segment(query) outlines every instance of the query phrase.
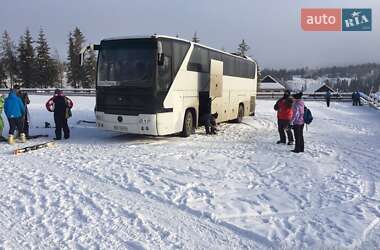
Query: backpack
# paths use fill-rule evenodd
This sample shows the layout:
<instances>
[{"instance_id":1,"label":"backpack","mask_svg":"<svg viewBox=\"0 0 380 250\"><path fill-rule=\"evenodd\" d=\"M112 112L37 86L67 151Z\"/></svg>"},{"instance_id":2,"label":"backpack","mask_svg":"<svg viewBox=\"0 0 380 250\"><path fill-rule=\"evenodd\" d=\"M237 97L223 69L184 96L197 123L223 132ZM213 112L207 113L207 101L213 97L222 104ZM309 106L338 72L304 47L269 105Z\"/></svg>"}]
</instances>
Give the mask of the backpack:
<instances>
[{"instance_id":1,"label":"backpack","mask_svg":"<svg viewBox=\"0 0 380 250\"><path fill-rule=\"evenodd\" d=\"M70 119L68 118L72 117L72 113L71 108L66 108L65 117L66 119Z\"/></svg>"},{"instance_id":2,"label":"backpack","mask_svg":"<svg viewBox=\"0 0 380 250\"><path fill-rule=\"evenodd\" d=\"M304 109L304 123L308 125L313 121L313 117L310 109L305 106Z\"/></svg>"}]
</instances>

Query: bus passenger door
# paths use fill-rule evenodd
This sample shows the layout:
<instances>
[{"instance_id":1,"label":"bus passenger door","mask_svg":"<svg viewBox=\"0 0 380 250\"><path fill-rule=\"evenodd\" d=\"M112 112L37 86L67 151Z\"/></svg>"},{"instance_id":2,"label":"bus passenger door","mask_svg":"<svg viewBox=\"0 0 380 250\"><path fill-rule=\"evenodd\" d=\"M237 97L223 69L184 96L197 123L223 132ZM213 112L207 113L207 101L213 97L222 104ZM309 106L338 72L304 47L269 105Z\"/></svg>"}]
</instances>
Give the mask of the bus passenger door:
<instances>
[{"instance_id":1,"label":"bus passenger door","mask_svg":"<svg viewBox=\"0 0 380 250\"><path fill-rule=\"evenodd\" d=\"M222 97L223 89L223 62L217 60L211 59L210 66L210 97L213 99L217 97Z\"/></svg>"},{"instance_id":2,"label":"bus passenger door","mask_svg":"<svg viewBox=\"0 0 380 250\"><path fill-rule=\"evenodd\" d=\"M223 121L224 119L224 103L223 98L225 98L223 95L223 62L217 60L211 59L210 64L210 68L209 97L213 100L211 108L211 113L215 113L216 112L218 113L218 117L217 121Z\"/></svg>"}]
</instances>

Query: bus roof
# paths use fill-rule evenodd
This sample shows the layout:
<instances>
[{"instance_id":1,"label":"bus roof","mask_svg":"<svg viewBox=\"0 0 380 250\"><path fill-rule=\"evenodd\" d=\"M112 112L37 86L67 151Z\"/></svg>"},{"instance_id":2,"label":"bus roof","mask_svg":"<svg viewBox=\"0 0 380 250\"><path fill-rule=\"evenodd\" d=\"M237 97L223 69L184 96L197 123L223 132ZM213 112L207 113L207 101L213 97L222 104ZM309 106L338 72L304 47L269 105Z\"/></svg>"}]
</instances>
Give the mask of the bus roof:
<instances>
[{"instance_id":1,"label":"bus roof","mask_svg":"<svg viewBox=\"0 0 380 250\"><path fill-rule=\"evenodd\" d=\"M228 52L213 48L210 47L202 44L196 43L193 42L188 40L176 37L169 36L163 35L155 35L157 34L149 36L150 35L143 35L137 36L139 35L129 36L124 36L108 38L101 40L104 41L119 40L136 39L140 39L159 38L164 38L181 41L186 42L191 44L195 44L198 46L215 51L232 56L236 57L237 58L244 59L255 62L256 61L249 57L244 57L233 54Z\"/></svg>"}]
</instances>

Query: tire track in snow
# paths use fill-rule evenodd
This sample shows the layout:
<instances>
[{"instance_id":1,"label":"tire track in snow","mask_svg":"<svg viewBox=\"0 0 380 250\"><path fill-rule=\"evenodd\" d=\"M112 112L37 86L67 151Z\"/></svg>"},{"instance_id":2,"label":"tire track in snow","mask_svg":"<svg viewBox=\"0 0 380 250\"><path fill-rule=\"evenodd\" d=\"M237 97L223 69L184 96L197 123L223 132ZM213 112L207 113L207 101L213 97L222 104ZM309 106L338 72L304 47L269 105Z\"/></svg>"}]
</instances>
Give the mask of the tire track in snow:
<instances>
[{"instance_id":1,"label":"tire track in snow","mask_svg":"<svg viewBox=\"0 0 380 250\"><path fill-rule=\"evenodd\" d=\"M170 228L169 232L175 233L186 232L186 235L178 235L183 243L191 242L190 246L196 246L196 248L219 248L228 242L234 247L250 249L255 248L259 246L269 248L274 246L272 242L261 236L233 225L226 222L213 220L211 216L197 211L187 209L183 210L177 206L169 204L165 201L148 198L147 195L125 189L101 179L88 174L84 174L76 171L71 171L67 172L62 168L45 167L44 170L51 174L57 175L71 180L81 186L91 187L92 190L106 197L112 198L113 202L117 201L117 203L139 213L144 218L152 223L154 220L159 225L163 225ZM175 225L168 223L173 221L184 222L179 225ZM202 242L193 242L194 235L196 239L202 239ZM175 214L168 214L168 211L176 211ZM245 237L243 241L241 237Z\"/></svg>"},{"instance_id":2,"label":"tire track in snow","mask_svg":"<svg viewBox=\"0 0 380 250\"><path fill-rule=\"evenodd\" d=\"M380 220L380 218L377 218L371 222L363 232L362 236L362 240L364 243L367 239L370 233L375 229L378 224L379 226Z\"/></svg>"},{"instance_id":3,"label":"tire track in snow","mask_svg":"<svg viewBox=\"0 0 380 250\"><path fill-rule=\"evenodd\" d=\"M314 188L312 194L315 197L310 200L315 201L321 200L313 206L309 208L305 209L301 211L297 210L291 212L283 213L268 213L260 215L257 215L257 213L249 213L245 215L241 216L240 215L234 216L225 216L221 218L239 218L244 217L261 218L270 218L279 216L282 217L296 216L297 217L313 217L318 216L320 212L324 213L328 212L333 213L335 209L341 211L345 206L347 210L357 205L361 205L366 200L362 193L358 194L354 199L347 202L343 202L338 206L333 206L323 207L321 202L322 200L318 198L318 193L323 192L329 191L327 190L322 190L321 183L317 183L313 184ZM340 158L339 156L334 150L326 151L329 147L325 147L309 155L313 158L319 158L319 162L323 165L323 160L324 162L327 155L331 160ZM256 173L263 178L267 175L267 172L270 172L270 175L277 172L282 170L281 163L277 161L272 167L268 168ZM270 146L270 150L272 151L275 159L281 158L281 154L278 154L277 150L272 146ZM268 141L268 138L273 137L273 134L269 134L261 137L257 139L263 141ZM368 187L369 190L374 189L373 182ZM344 169L343 164L339 164L337 169ZM366 193L369 194L374 193L374 191ZM334 146L338 146L337 142ZM329 160L325 161L329 163ZM263 171L263 174L259 173ZM308 152L307 150L305 156Z\"/></svg>"},{"instance_id":4,"label":"tire track in snow","mask_svg":"<svg viewBox=\"0 0 380 250\"><path fill-rule=\"evenodd\" d=\"M54 246L54 245L67 248L73 248L65 242L71 242L72 236L68 239L62 241L61 237L59 236L59 232L66 223L65 220L70 216L67 211L67 206L62 207L57 204L48 206L51 210L45 211L41 214L29 214L21 213L22 220L18 219L21 217L14 214L10 214L11 209L11 205L3 206L0 212L0 217L2 223L7 222L7 224L12 226L4 227L9 229L1 235L9 235L11 246L15 245L14 249L33 248L37 246L39 248L48 249ZM127 234L118 237L119 231L115 232L115 228L108 229L102 233L103 237L106 237L107 241L111 238L119 238L119 240L111 245L107 246L107 242L102 241L101 244L106 245L102 247L111 248L118 242L125 242L126 239L130 238L130 235L140 236L141 231L137 231L136 228L140 228L142 224L140 218L123 210L121 216L112 218L113 220L123 219L123 214L125 218L132 219L133 227L129 226L121 220L122 225L118 225L117 230L123 229ZM62 181L57 184L63 186L63 193L69 194L68 198L65 194L65 197L60 196L58 200L62 199L65 203L69 203L76 199L75 196L78 195L69 185L67 191L64 185L65 181ZM86 207L80 207L74 208L73 212L77 213L78 219L87 221L86 215L82 212L86 212ZM85 197L79 192L79 204L81 204L92 206L96 206L91 199ZM60 215L55 214L53 218L50 217L51 211L57 206L64 211L64 218L60 217ZM21 204L23 207L22 211L32 209L32 211L36 204L32 201L26 204ZM45 226L46 228L51 230L41 235L41 231L37 231L41 226ZM69 234L76 234L78 225L73 225ZM51 176L48 172L48 176L44 176L44 180L48 179L50 184L49 186L56 186L51 184ZM21 197L13 195L17 202L21 202L23 192L21 192ZM55 221L63 220L62 225L56 225L55 226ZM34 187L33 183L22 183L26 185ZM98 226L97 221L90 226ZM20 241L25 247L21 247L18 243ZM54 187L53 190L49 190L49 193L54 193ZM85 229L79 225L79 230ZM113 232L110 236L107 232L109 231ZM112 201L107 201L107 203L112 204ZM7 215L1 215L7 211ZM147 239L139 239L143 242ZM30 194L34 194L33 189ZM32 225L33 230L29 230ZM153 237L153 235L149 235L149 238ZM16 174L21 170L19 168ZM138 242L133 244L137 246ZM19 191L18 187L15 191ZM81 198L84 202L80 202ZM27 225L29 229L25 229ZM42 219L37 218L42 216ZM48 224L53 222L54 224ZM107 226L107 224L102 226Z\"/></svg>"},{"instance_id":5,"label":"tire track in snow","mask_svg":"<svg viewBox=\"0 0 380 250\"><path fill-rule=\"evenodd\" d=\"M17 219L15 220L13 214L9 212L9 207L4 204L0 204L0 231L2 234L7 236L6 245L13 248L11 249L19 249L32 248L35 242L38 242L38 239L36 239L32 236L33 232L28 228L21 224Z\"/></svg>"},{"instance_id":6,"label":"tire track in snow","mask_svg":"<svg viewBox=\"0 0 380 250\"><path fill-rule=\"evenodd\" d=\"M25 237L26 233L30 230L26 230L17 226L15 226L15 222L10 219L9 215L5 215L4 212L6 208L4 208L1 204L0 209L0 231L1 235L6 237L5 238L3 244L12 249L21 249L25 247L20 243L25 242L29 240Z\"/></svg>"}]
</instances>

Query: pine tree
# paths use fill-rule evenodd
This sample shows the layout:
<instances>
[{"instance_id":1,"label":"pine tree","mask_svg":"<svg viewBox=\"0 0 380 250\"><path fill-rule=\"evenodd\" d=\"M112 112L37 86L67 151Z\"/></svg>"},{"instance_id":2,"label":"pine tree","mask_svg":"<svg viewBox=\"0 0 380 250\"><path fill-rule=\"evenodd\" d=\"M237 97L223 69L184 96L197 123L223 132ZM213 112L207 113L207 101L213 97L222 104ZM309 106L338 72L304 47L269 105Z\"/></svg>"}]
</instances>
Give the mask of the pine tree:
<instances>
[{"instance_id":1,"label":"pine tree","mask_svg":"<svg viewBox=\"0 0 380 250\"><path fill-rule=\"evenodd\" d=\"M56 60L50 57L48 63L48 87L57 87L59 84L59 72L58 68L59 66L59 62Z\"/></svg>"},{"instance_id":2,"label":"pine tree","mask_svg":"<svg viewBox=\"0 0 380 250\"><path fill-rule=\"evenodd\" d=\"M84 64L84 69L85 77L82 86L85 88L91 88L95 87L96 75L96 56L95 51L91 50L90 50L86 56Z\"/></svg>"},{"instance_id":3,"label":"pine tree","mask_svg":"<svg viewBox=\"0 0 380 250\"><path fill-rule=\"evenodd\" d=\"M80 52L85 42L85 38L83 34L77 26L73 31L72 35L70 32L69 39L69 53L68 58L69 62L68 75L68 79L72 86L76 88L80 87L83 83L85 80L85 76L84 67L81 67L79 57L80 59Z\"/></svg>"},{"instance_id":4,"label":"pine tree","mask_svg":"<svg viewBox=\"0 0 380 250\"><path fill-rule=\"evenodd\" d=\"M15 53L15 46L11 39L10 34L6 31L4 31L2 38L1 47L1 51L0 55L2 59L3 69L6 75L10 78L11 86L12 88L17 76L17 61Z\"/></svg>"},{"instance_id":5,"label":"pine tree","mask_svg":"<svg viewBox=\"0 0 380 250\"><path fill-rule=\"evenodd\" d=\"M74 76L73 70L75 67L75 59L74 50L74 46L72 34L70 31L69 36L69 43L68 54L67 61L68 59L67 70L67 80L71 85L75 87Z\"/></svg>"},{"instance_id":6,"label":"pine tree","mask_svg":"<svg viewBox=\"0 0 380 250\"><path fill-rule=\"evenodd\" d=\"M199 37L197 36L197 32L195 32L192 39L192 42L197 43L201 42L200 41Z\"/></svg>"},{"instance_id":7,"label":"pine tree","mask_svg":"<svg viewBox=\"0 0 380 250\"><path fill-rule=\"evenodd\" d=\"M38 74L37 77L39 86L42 87L46 88L48 87L49 61L50 57L49 56L49 49L45 35L43 30L41 27L38 37L36 50L37 52L37 59L36 61Z\"/></svg>"},{"instance_id":8,"label":"pine tree","mask_svg":"<svg viewBox=\"0 0 380 250\"><path fill-rule=\"evenodd\" d=\"M57 75L58 73L56 67L57 67L55 61L51 58L50 53L50 49L46 38L43 30L41 27L38 37L36 49L37 53L36 63L37 69L37 77L39 86L45 88L54 86L54 82L57 81Z\"/></svg>"},{"instance_id":9,"label":"pine tree","mask_svg":"<svg viewBox=\"0 0 380 250\"><path fill-rule=\"evenodd\" d=\"M246 53L250 48L247 43L246 43L244 39L242 39L242 41L239 45L237 51L237 53L241 56L246 56Z\"/></svg>"},{"instance_id":10,"label":"pine tree","mask_svg":"<svg viewBox=\"0 0 380 250\"><path fill-rule=\"evenodd\" d=\"M35 85L36 81L35 66L35 53L34 51L32 37L30 33L29 29L27 29L24 35L20 39L19 45L18 48L18 65L20 76L22 80L23 84L23 87L29 88L32 87L36 87Z\"/></svg>"},{"instance_id":11,"label":"pine tree","mask_svg":"<svg viewBox=\"0 0 380 250\"><path fill-rule=\"evenodd\" d=\"M5 67L4 69L3 63L1 57L0 60L0 87L6 87L7 89L7 86L5 82L6 78Z\"/></svg>"},{"instance_id":12,"label":"pine tree","mask_svg":"<svg viewBox=\"0 0 380 250\"><path fill-rule=\"evenodd\" d=\"M56 65L57 75L57 85L54 87L58 87L62 88L63 86L63 82L65 70L65 64L61 59L59 53L57 49L55 49L52 57Z\"/></svg>"},{"instance_id":13,"label":"pine tree","mask_svg":"<svg viewBox=\"0 0 380 250\"><path fill-rule=\"evenodd\" d=\"M261 87L262 74L261 71L260 67L258 63L256 63L257 67L257 71L256 75L257 81L257 89L260 89Z\"/></svg>"}]
</instances>

